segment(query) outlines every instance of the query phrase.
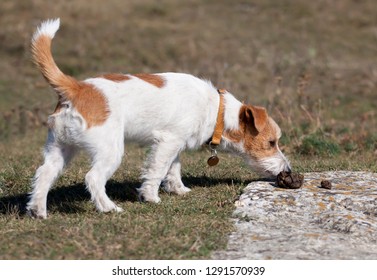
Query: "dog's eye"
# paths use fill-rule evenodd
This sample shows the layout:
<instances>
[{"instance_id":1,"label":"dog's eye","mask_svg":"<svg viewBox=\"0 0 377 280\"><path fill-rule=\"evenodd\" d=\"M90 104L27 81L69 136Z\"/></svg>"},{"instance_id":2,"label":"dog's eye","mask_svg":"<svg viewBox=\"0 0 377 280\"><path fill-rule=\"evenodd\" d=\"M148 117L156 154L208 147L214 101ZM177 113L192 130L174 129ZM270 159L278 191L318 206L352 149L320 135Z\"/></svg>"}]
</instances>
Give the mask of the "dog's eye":
<instances>
[{"instance_id":1,"label":"dog's eye","mask_svg":"<svg viewBox=\"0 0 377 280\"><path fill-rule=\"evenodd\" d=\"M270 146L271 148L275 147L276 143L276 141L269 141Z\"/></svg>"}]
</instances>

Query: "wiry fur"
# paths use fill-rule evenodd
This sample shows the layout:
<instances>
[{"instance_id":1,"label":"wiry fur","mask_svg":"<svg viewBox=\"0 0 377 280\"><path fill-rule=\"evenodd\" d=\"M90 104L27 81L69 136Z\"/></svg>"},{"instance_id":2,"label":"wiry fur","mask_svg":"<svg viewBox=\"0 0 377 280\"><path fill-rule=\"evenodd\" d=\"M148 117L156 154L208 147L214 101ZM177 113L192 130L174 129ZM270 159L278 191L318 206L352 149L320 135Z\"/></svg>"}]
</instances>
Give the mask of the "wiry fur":
<instances>
[{"instance_id":1,"label":"wiry fur","mask_svg":"<svg viewBox=\"0 0 377 280\"><path fill-rule=\"evenodd\" d=\"M33 189L27 208L31 215L43 218L47 217L46 204L47 193L56 179L78 150L83 149L91 155L92 167L85 177L86 185L98 210L104 212L122 210L110 200L105 191L105 184L120 165L124 151L124 141L137 141L151 146L151 152L146 162L142 176L143 181L138 193L143 200L151 202L159 202L158 190L161 183L168 192L184 194L190 190L183 185L181 178L179 156L180 152L187 148L196 148L204 144L212 135L215 127L219 103L219 96L217 90L211 83L187 74L171 73L126 75L120 74L111 74L103 75L83 81L79 81L62 73L56 65L51 54L51 41L59 27L59 20L43 22L33 36L32 44L33 58L44 76L58 94L59 100L56 110L49 118L49 132L45 150L45 163L37 170L33 183ZM276 146L263 152L261 143L273 138L277 141L280 133L273 122L261 108L250 106L246 107L227 92L224 96L225 102L224 120L225 130L221 147L244 155L257 170L262 170L275 175L280 171L289 169L289 163ZM249 143L250 139L255 139L254 146ZM256 127L264 130L255 132Z\"/></svg>"}]
</instances>

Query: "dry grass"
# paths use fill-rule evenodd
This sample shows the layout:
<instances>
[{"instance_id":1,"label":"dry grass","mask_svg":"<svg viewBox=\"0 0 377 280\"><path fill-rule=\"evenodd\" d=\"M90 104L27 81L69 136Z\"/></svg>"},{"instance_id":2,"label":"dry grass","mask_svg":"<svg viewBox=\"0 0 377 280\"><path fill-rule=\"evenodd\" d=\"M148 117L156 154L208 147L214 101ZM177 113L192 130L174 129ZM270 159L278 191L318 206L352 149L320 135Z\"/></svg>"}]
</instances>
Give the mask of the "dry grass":
<instances>
[{"instance_id":1,"label":"dry grass","mask_svg":"<svg viewBox=\"0 0 377 280\"><path fill-rule=\"evenodd\" d=\"M213 170L205 166L207 151L189 152L183 155L184 182L194 189L188 196L182 198L163 194L163 203L157 206L137 203L133 189L139 184L139 168L146 151L136 146L129 147L124 163L107 186L109 193L126 211L120 215L101 215L96 213L83 186L83 179L89 165L83 156L62 176L49 197L51 218L46 221L34 221L23 216L23 208L33 173L42 160L40 152L45 134L40 128L46 113L53 110L57 99L30 61L29 43L32 32L40 21L46 18L61 17L62 26L54 41L53 52L59 66L67 73L82 78L105 72L120 72L129 73L173 71L186 72L209 79L218 87L227 88L240 99L250 103L266 106L283 130L282 146L298 171L349 169L377 171L377 125L376 121L377 55L377 7L373 0L317 1L228 1L224 0L158 1L149 0L69 1L23 1L3 0L0 4L0 112L0 233L3 241L0 246L1 258L100 258L207 258L212 250L223 247L232 226L229 220L233 201L247 182L256 178L239 160L223 154L221 165ZM39 116L32 117L37 109Z\"/></svg>"}]
</instances>

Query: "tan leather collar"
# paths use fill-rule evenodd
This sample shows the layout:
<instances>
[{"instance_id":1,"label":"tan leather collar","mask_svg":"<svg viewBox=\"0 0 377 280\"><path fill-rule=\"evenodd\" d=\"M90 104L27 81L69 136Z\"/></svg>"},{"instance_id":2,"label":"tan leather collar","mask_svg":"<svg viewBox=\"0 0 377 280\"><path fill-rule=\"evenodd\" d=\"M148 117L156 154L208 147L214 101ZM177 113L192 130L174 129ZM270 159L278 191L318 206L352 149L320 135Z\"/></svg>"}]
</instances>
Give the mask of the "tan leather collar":
<instances>
[{"instance_id":1,"label":"tan leather collar","mask_svg":"<svg viewBox=\"0 0 377 280\"><path fill-rule=\"evenodd\" d=\"M219 106L216 123L215 128L210 144L213 145L219 145L221 141L222 135L224 128L224 93L227 91L224 89L218 89L219 97L220 98L219 102Z\"/></svg>"}]
</instances>

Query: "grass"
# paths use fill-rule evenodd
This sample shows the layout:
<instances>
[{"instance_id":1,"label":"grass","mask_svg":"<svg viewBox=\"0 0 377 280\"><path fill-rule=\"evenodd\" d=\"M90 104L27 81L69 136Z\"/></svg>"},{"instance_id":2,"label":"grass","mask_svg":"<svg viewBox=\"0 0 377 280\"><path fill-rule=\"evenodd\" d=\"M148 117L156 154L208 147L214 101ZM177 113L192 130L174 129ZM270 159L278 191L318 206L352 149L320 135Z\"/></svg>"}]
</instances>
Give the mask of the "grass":
<instances>
[{"instance_id":1,"label":"grass","mask_svg":"<svg viewBox=\"0 0 377 280\"><path fill-rule=\"evenodd\" d=\"M30 61L29 42L36 25L44 18L61 17L62 25L53 43L53 52L58 64L67 73L81 79L104 72L123 72L128 73L173 71L190 73L210 80L219 87L228 89L245 102L265 106L282 128L281 146L292 162L294 169L300 172L335 170L364 170L377 172L377 101L375 97L377 85L376 13L377 7L373 0L318 1L290 0L238 1L214 0L204 1L144 0L74 1L23 1L3 0L0 5L0 60L0 233L2 240L0 247L0 259L207 259L213 250L225 248L227 235L234 229L230 219L233 208L233 202L249 182L258 178L240 159L222 153L220 165L215 168L206 167L206 161L209 154L206 150L184 152L183 157L183 182L193 190L188 196L179 197L161 193L162 203L158 205L142 204L136 200L135 189L140 184L139 171L147 150L136 145L127 146L125 161L106 186L109 196L126 211L120 214L100 214L95 211L83 184L83 179L89 168L85 155L78 157L58 181L48 196L49 219L43 221L30 219L24 215L24 208L30 188L30 181L42 158L41 150L46 132L43 124L54 107L57 99Z\"/></svg>"}]
</instances>

